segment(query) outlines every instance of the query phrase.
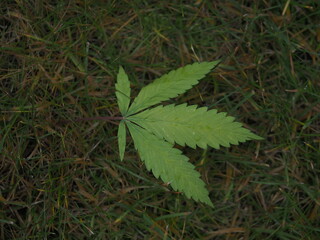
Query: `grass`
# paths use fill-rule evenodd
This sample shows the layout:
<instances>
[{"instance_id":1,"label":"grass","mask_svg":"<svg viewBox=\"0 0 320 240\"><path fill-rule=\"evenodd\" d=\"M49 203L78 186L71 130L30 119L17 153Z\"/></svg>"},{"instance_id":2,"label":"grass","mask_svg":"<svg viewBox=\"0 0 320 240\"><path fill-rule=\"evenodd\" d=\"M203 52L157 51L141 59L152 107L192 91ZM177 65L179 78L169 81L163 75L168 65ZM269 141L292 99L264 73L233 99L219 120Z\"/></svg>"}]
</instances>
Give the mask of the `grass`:
<instances>
[{"instance_id":1,"label":"grass","mask_svg":"<svg viewBox=\"0 0 320 240\"><path fill-rule=\"evenodd\" d=\"M177 4L170 1L35 1L17 1L3 0L0 4L0 179L0 239L291 239L316 239L320 234L320 150L320 58L320 7L318 1L181 1ZM130 137L124 161L119 161L117 145L117 124L101 121L74 122L78 117L119 116L114 87L115 78L119 65L123 66L130 77L134 94L155 78L175 68L197 61L223 59L222 64L196 87L171 102L187 102L226 111L266 140L254 141L218 151L211 149L206 151L185 149L185 153L197 167L210 191L210 197L215 205L214 209L187 199L154 178L145 168L134 149Z\"/></svg>"}]
</instances>

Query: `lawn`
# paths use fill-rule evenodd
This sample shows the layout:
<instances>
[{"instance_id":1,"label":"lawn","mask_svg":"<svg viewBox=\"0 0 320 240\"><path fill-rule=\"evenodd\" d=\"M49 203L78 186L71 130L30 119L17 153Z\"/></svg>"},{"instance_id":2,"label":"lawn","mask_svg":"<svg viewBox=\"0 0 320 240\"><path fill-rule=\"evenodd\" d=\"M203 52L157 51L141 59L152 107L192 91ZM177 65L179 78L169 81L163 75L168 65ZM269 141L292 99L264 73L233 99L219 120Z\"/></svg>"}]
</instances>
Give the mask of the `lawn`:
<instances>
[{"instance_id":1,"label":"lawn","mask_svg":"<svg viewBox=\"0 0 320 240\"><path fill-rule=\"evenodd\" d=\"M140 1L74 0L68 1L31 0L22 1L1 0L0 5L0 239L245 239L317 240L320 232L320 2L315 0L227 1ZM115 92L115 84L119 66L124 68L130 79L133 98L145 86L168 71L196 62L220 60L221 64L189 91L163 103L188 103L226 112L264 140L254 140L227 148L205 150L179 147L195 166L210 193L213 208L188 198L153 176L146 168L136 151L131 137L127 135L127 144L124 160L120 162L117 138L118 121L88 120L83 118L120 117Z\"/></svg>"}]
</instances>

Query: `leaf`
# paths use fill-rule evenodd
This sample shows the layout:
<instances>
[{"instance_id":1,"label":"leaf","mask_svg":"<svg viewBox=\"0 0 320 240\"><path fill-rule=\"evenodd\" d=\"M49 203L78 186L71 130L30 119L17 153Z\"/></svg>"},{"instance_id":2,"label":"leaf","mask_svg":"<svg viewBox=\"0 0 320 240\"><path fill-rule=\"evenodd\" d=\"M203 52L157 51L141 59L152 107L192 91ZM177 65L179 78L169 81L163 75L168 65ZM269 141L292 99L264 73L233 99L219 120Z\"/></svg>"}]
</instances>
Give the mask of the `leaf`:
<instances>
[{"instance_id":1,"label":"leaf","mask_svg":"<svg viewBox=\"0 0 320 240\"><path fill-rule=\"evenodd\" d=\"M118 128L118 142L119 150L120 160L122 161L124 157L125 148L126 142L126 130L124 120L121 120L121 121Z\"/></svg>"},{"instance_id":2,"label":"leaf","mask_svg":"<svg viewBox=\"0 0 320 240\"><path fill-rule=\"evenodd\" d=\"M197 146L205 149L208 145L214 148L219 149L221 145L225 147L230 147L230 144L237 144L248 140L255 139L260 140L262 138L254 134L247 129L242 127L242 123L234 122L234 118L226 115L226 113L217 113L217 110L209 110L205 107L199 108L195 105L189 106L185 104L175 106L174 104L166 106L159 106L150 110L146 110L133 116L127 118L155 135L159 138L163 138L172 144L176 143L182 146L188 145L193 148Z\"/></svg>"},{"instance_id":3,"label":"leaf","mask_svg":"<svg viewBox=\"0 0 320 240\"><path fill-rule=\"evenodd\" d=\"M183 155L181 151L173 147L173 145L158 138L144 129L128 121L127 120L127 125L132 136L136 149L139 153L141 158L145 163L148 170L152 170L153 174L157 178L161 177L164 182L169 183L175 191L182 191L188 198L192 198L197 201L200 201L213 207L211 200L208 196L208 192L205 187L205 183L200 178L200 174L195 170L193 165L188 162L188 158Z\"/></svg>"},{"instance_id":4,"label":"leaf","mask_svg":"<svg viewBox=\"0 0 320 240\"><path fill-rule=\"evenodd\" d=\"M242 127L241 123L235 122L233 117L226 116L226 113L218 113L217 110L209 110L205 107L199 108L197 106L177 105L160 106L147 110L144 109L154 105L183 93L197 83L207 73L220 62L219 61L211 62L197 63L180 68L165 75L157 79L152 83L142 89L130 107L130 84L127 76L120 66L116 87L116 93L119 107L123 117L119 125L118 134L118 139L120 159L123 161L126 141L126 125L131 133L135 146L146 166L148 170L151 170L156 178L160 178L165 182L170 183L174 190L183 192L187 197L207 204L212 206L205 184L200 178L200 174L195 170L193 165L189 162L187 157L183 155L181 151L173 147L174 142L184 146L207 148L208 145L217 149L221 146L229 147L232 144L237 144L252 139L263 139Z\"/></svg>"},{"instance_id":5,"label":"leaf","mask_svg":"<svg viewBox=\"0 0 320 240\"><path fill-rule=\"evenodd\" d=\"M127 112L130 102L130 91L131 91L130 87L130 83L128 79L128 77L123 68L120 65L119 71L117 77L117 82L115 86L116 88L116 94L119 108L122 115L125 116Z\"/></svg>"},{"instance_id":6,"label":"leaf","mask_svg":"<svg viewBox=\"0 0 320 240\"><path fill-rule=\"evenodd\" d=\"M213 62L209 62L195 63L172 71L155 80L155 81L143 88L133 102L129 109L128 114L129 115L136 113L148 107L152 106L161 102L177 96L183 93L197 83L202 78L213 68L221 61L215 61Z\"/></svg>"}]
</instances>

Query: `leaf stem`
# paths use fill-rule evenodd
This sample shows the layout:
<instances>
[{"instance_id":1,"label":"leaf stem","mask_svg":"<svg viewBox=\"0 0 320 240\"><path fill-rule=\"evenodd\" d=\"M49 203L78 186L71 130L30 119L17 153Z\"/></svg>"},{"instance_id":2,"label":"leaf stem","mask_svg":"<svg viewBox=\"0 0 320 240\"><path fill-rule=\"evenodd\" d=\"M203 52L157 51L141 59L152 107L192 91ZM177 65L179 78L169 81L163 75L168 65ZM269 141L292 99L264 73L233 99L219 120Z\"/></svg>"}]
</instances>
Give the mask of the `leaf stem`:
<instances>
[{"instance_id":1,"label":"leaf stem","mask_svg":"<svg viewBox=\"0 0 320 240\"><path fill-rule=\"evenodd\" d=\"M119 125L119 123L114 121L115 120L122 120L126 118L124 117L120 117L104 116L99 116L95 117L90 117L82 118L78 118L71 120L64 120L61 122L66 123L79 122L84 121L101 120L109 122L116 125Z\"/></svg>"},{"instance_id":2,"label":"leaf stem","mask_svg":"<svg viewBox=\"0 0 320 240\"><path fill-rule=\"evenodd\" d=\"M104 116L99 116L95 117L91 117L83 118L78 118L74 120L77 121L84 121L99 120L107 120L105 121L114 120L123 120L124 118L125 117L120 117Z\"/></svg>"}]
</instances>

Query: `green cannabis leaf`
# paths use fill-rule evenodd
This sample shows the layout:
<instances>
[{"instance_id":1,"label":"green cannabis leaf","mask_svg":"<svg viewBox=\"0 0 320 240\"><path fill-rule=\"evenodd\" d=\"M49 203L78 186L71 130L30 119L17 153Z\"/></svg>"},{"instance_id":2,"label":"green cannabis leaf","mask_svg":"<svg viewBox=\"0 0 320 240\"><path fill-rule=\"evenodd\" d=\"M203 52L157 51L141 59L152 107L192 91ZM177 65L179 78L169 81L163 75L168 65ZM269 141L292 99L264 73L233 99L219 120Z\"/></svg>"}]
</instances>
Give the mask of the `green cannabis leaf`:
<instances>
[{"instance_id":1,"label":"green cannabis leaf","mask_svg":"<svg viewBox=\"0 0 320 240\"><path fill-rule=\"evenodd\" d=\"M187 197L204 202L212 206L212 204L208 196L208 192L205 188L205 183L199 178L200 174L195 170L193 165L188 162L188 158L183 155L181 151L173 147L173 145L159 138L140 127L128 121L127 125L134 141L135 147L138 151L142 160L144 161L148 170L152 170L153 174L157 178L161 177L164 182L170 183L173 189L175 190L184 192Z\"/></svg>"},{"instance_id":2,"label":"green cannabis leaf","mask_svg":"<svg viewBox=\"0 0 320 240\"><path fill-rule=\"evenodd\" d=\"M216 109L208 111L206 107L199 108L195 105L187 106L187 104L183 104L176 106L172 104L167 106L159 106L149 110L146 110L133 116L126 118L152 133L161 139L164 139L172 144L176 143L182 146L188 145L193 148L197 146L206 149L208 145L219 150L220 145L226 147L230 147L230 144L237 144L252 139L261 139L260 137L254 134L247 129L243 128L241 123L235 122L233 117L228 116L223 112L218 114Z\"/></svg>"},{"instance_id":3,"label":"green cannabis leaf","mask_svg":"<svg viewBox=\"0 0 320 240\"><path fill-rule=\"evenodd\" d=\"M119 148L120 160L122 161L124 157L125 148L126 142L126 130L124 120L121 120L120 125L119 123L118 134L118 142Z\"/></svg>"},{"instance_id":4,"label":"green cannabis leaf","mask_svg":"<svg viewBox=\"0 0 320 240\"><path fill-rule=\"evenodd\" d=\"M177 96L183 93L194 85L196 85L200 79L202 79L211 69L217 65L221 61L216 61L212 62L195 63L172 71L153 81L154 82L141 89L140 93L138 95L134 100L128 111L128 116L148 107L152 106L161 102Z\"/></svg>"},{"instance_id":5,"label":"green cannabis leaf","mask_svg":"<svg viewBox=\"0 0 320 240\"><path fill-rule=\"evenodd\" d=\"M122 115L126 115L130 102L130 91L131 91L130 87L130 83L126 74L123 68L121 66L119 69L119 72L117 76L117 82L115 86L116 88L116 96L118 101L118 105L121 113Z\"/></svg>"},{"instance_id":6,"label":"green cannabis leaf","mask_svg":"<svg viewBox=\"0 0 320 240\"><path fill-rule=\"evenodd\" d=\"M198 108L196 105L186 106L188 104L160 106L150 109L145 109L161 102L177 96L183 93L194 85L217 65L219 61L210 62L195 63L170 72L157 79L152 83L143 88L130 106L130 82L122 67L120 67L117 77L116 94L120 111L124 117L119 124L118 135L118 139L120 159L123 160L124 156L126 141L126 126L127 126L134 142L135 147L148 170L151 170L156 178L161 178L164 182L169 183L174 190L183 192L187 197L207 204L212 206L208 191L205 187L205 183L200 179L200 174L195 170L193 165L189 162L187 157L183 155L181 151L173 147L175 143L183 146L187 145L193 148L200 147L205 149L209 146L218 149L222 146L228 147L232 144L238 144L252 139L261 140L262 138L242 127L242 123L234 122L234 118L226 115L226 113L218 113L215 109L209 110L205 107Z\"/></svg>"}]
</instances>

